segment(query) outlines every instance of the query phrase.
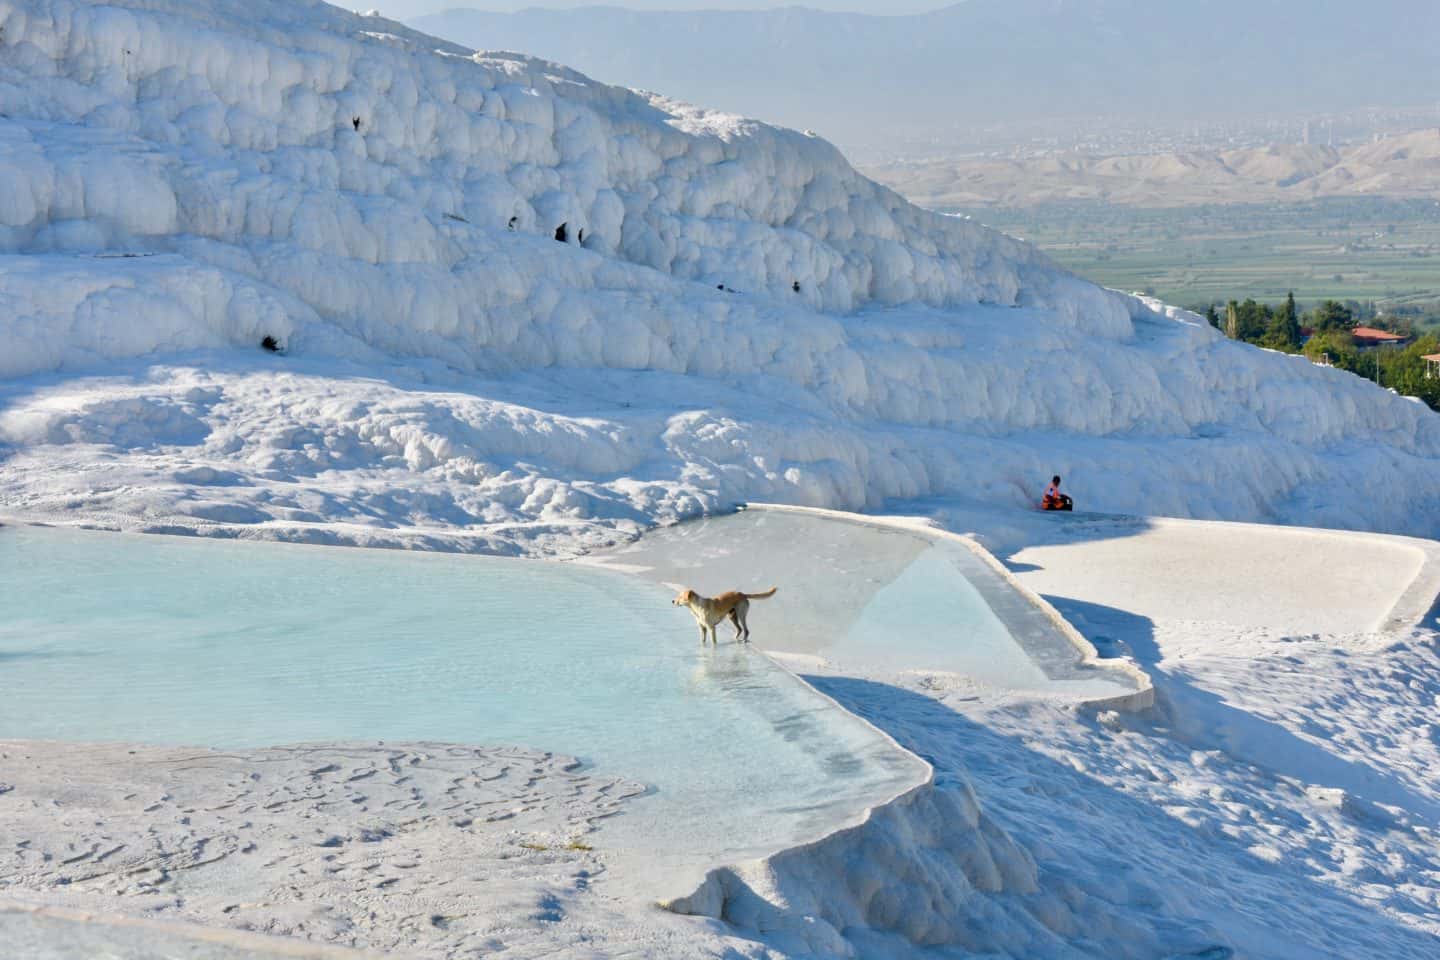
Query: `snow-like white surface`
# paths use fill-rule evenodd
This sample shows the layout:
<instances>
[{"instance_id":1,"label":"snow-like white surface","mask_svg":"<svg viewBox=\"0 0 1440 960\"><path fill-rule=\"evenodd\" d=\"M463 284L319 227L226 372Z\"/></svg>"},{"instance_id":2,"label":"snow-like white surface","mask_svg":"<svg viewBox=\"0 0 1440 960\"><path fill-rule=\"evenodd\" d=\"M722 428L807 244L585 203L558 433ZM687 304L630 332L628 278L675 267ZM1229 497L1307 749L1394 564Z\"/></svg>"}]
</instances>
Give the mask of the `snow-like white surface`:
<instances>
[{"instance_id":1,"label":"snow-like white surface","mask_svg":"<svg viewBox=\"0 0 1440 960\"><path fill-rule=\"evenodd\" d=\"M1391 627L1412 628L1440 594L1440 543L1416 539L1365 535L1337 531L1162 519L1120 519L1076 525L1073 539L1037 544L1010 555L1026 585L1042 594L1063 597L1078 590L1089 603L1119 606L1139 616L1162 620L1183 606L1201 636L1212 636L1236 629L1263 629L1279 635L1302 635L1322 624L1328 632L1342 634L1378 633ZM1414 584L1418 604L1406 598Z\"/></svg>"},{"instance_id":2,"label":"snow-like white surface","mask_svg":"<svg viewBox=\"0 0 1440 960\"><path fill-rule=\"evenodd\" d=\"M1435 544L1274 528L1150 521L1082 525L1009 556L1023 582L1046 595L1103 650L1134 655L1154 677L1159 708L1147 717L1075 717L1039 704L979 704L941 698L966 719L963 764L981 797L1008 810L1007 828L1046 847L1061 861L1089 852L1088 870L1108 873L1117 888L1137 881L1163 890L1166 900L1210 917L1242 957L1433 956L1440 941L1436 838L1440 823L1434 707L1440 692L1440 625ZM1427 610L1403 595L1411 577L1428 595ZM1136 577L1121 553L1131 546L1150 572ZM1398 596L1406 612L1376 630ZM1123 862L1093 859L1100 849L1123 851ZM922 710L903 723L919 734ZM1308 574L1308 584L1296 585L1295 570ZM1353 606L1334 598L1338 591L1354 598ZM1417 571L1413 553L1427 554Z\"/></svg>"},{"instance_id":3,"label":"snow-like white surface","mask_svg":"<svg viewBox=\"0 0 1440 960\"><path fill-rule=\"evenodd\" d=\"M8 175L0 213L0 511L152 529L244 528L248 534L378 543L427 542L494 551L566 549L748 498L873 510L885 501L962 492L989 502L1028 503L1049 472L1064 472L1083 507L1153 514L1271 520L1434 534L1440 521L1418 507L1440 494L1440 417L1344 374L1225 341L1194 317L1095 288L1057 269L1030 247L968 222L923 212L860 177L823 140L594 83L559 66L511 55L475 55L383 20L309 2L5 0L0 6L0 156ZM289 353L262 353L268 335Z\"/></svg>"},{"instance_id":4,"label":"snow-like white surface","mask_svg":"<svg viewBox=\"0 0 1440 960\"><path fill-rule=\"evenodd\" d=\"M595 775L570 758L520 749L462 747L443 743L341 743L240 750L5 741L0 741L8 790L1 794L4 880L0 894L16 900L75 909L129 913L381 950L414 948L433 955L474 954L497 942L521 950L546 941L543 925L517 925L512 914L537 909L544 897L560 898L603 869L593 828L644 790L643 784ZM114 941L92 954L56 952L56 956L134 956Z\"/></svg>"},{"instance_id":5,"label":"snow-like white surface","mask_svg":"<svg viewBox=\"0 0 1440 960\"><path fill-rule=\"evenodd\" d=\"M375 956L321 943L297 943L292 939L260 934L225 931L203 926L0 900L0 934L8 944L31 960L65 960L87 950L93 955L105 952L138 960L328 960L375 960Z\"/></svg>"},{"instance_id":6,"label":"snow-like white surface","mask_svg":"<svg viewBox=\"0 0 1440 960\"><path fill-rule=\"evenodd\" d=\"M939 514L1000 544L1023 583L1048 593L1101 649L1135 656L1156 679L1158 709L1139 714L1077 712L1032 697L977 698L972 687L927 675L815 673L811 682L927 758L935 768L937 791L980 796L985 812L1036 864L1032 912L1046 917L1052 895L1088 913L1054 941L1017 945L1024 925L982 922L981 911L1005 904L1004 896L971 905L973 928L991 930L991 940L967 948L1010 955L1276 958L1431 957L1440 941L1436 845L1440 795L1432 775L1437 747L1432 712L1440 688L1434 608L1387 632L1351 632L1358 614L1327 602L1301 609L1289 569L1263 562L1306 538L1305 567L1336 569L1363 559L1378 568L1352 573L1372 594L1359 616L1384 610L1409 575L1432 585L1439 568L1432 550L1419 570L1393 562L1416 548L1414 542L1289 529L1206 524L1025 516L960 504L936 504ZM772 883L821 916L843 915L849 907L844 886L825 879L845 875L845 865L813 850L794 867L805 881L784 875ZM1154 567L1152 577L1126 579L1120 552L1129 544ZM895 944L859 923L850 938L880 957ZM906 853L901 870L920 859L906 838L925 837L925 827L912 825L894 844ZM1217 614L1210 594L1228 569L1231 612ZM1221 572L1199 575L1192 567L1201 556ZM1266 598L1277 598L1275 618L1262 616Z\"/></svg>"}]
</instances>

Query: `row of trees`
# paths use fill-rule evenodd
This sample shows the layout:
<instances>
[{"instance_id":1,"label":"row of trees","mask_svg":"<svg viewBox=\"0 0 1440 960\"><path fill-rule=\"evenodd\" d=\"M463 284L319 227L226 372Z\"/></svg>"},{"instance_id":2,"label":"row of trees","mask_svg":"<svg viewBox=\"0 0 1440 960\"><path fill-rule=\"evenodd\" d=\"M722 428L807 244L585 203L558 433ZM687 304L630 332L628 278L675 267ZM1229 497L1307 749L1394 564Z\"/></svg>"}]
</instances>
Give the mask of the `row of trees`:
<instances>
[{"instance_id":1,"label":"row of trees","mask_svg":"<svg viewBox=\"0 0 1440 960\"><path fill-rule=\"evenodd\" d=\"M1330 300L1301 315L1292 292L1280 306L1261 304L1250 298L1243 302L1231 301L1220 311L1213 303L1206 311L1207 320L1230 338L1289 353L1302 353L1316 362L1324 362L1372 380L1403 395L1418 397L1440 412L1440 379L1427 379L1423 356L1440 354L1440 336L1430 334L1419 338L1403 349L1388 347L1360 350L1351 332L1358 323L1354 307ZM1380 320L1373 320L1375 326L1393 326ZM1413 334L1413 330L1401 329L1394 332ZM1309 336L1301 332L1308 327Z\"/></svg>"},{"instance_id":2,"label":"row of trees","mask_svg":"<svg viewBox=\"0 0 1440 960\"><path fill-rule=\"evenodd\" d=\"M1302 326L1315 331L1350 331L1357 325L1356 311L1352 307L1330 299L1302 315L1299 311L1292 291L1278 307L1258 303L1252 298L1239 302L1232 300L1225 306L1223 316L1212 303L1207 309L1206 315L1212 325L1223 331L1231 338L1286 352L1299 352L1305 341Z\"/></svg>"}]
</instances>

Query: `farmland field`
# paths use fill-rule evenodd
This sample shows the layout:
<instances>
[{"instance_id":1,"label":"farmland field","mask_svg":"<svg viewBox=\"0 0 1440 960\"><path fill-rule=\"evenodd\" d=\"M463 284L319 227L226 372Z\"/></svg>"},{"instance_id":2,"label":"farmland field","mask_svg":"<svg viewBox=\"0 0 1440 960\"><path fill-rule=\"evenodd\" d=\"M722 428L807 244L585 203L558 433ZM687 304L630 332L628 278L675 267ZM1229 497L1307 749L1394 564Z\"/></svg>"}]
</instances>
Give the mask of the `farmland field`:
<instances>
[{"instance_id":1,"label":"farmland field","mask_svg":"<svg viewBox=\"0 0 1440 960\"><path fill-rule=\"evenodd\" d=\"M990 208L974 212L975 219L1037 244L1061 264L1099 283L1128 291L1147 291L1175 304L1194 306L1250 296L1265 303L1281 300L1291 289L1303 304L1326 299L1372 301L1387 309L1407 305L1431 312L1440 304L1440 204L1432 200L1343 199L1285 204L1238 204L1162 209L1128 208L1095 203L1050 204L1024 209Z\"/></svg>"}]
</instances>

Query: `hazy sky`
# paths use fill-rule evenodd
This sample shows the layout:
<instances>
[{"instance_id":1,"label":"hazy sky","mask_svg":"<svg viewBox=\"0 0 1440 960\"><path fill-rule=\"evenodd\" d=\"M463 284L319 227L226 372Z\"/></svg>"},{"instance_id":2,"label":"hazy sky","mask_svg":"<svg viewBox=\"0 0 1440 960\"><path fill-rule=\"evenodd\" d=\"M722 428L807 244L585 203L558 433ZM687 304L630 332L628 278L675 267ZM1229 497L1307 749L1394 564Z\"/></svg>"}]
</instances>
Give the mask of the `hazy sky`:
<instances>
[{"instance_id":1,"label":"hazy sky","mask_svg":"<svg viewBox=\"0 0 1440 960\"><path fill-rule=\"evenodd\" d=\"M878 14L904 14L928 11L949 5L955 0L804 0L800 2L775 2L771 0L467 0L369 0L369 6L364 5L366 0L338 4L361 10L377 8L387 17L400 20L448 9L466 7L494 11L509 11L532 7L561 8L602 5L644 10L699 9L762 9L790 6L803 6L817 9Z\"/></svg>"}]
</instances>

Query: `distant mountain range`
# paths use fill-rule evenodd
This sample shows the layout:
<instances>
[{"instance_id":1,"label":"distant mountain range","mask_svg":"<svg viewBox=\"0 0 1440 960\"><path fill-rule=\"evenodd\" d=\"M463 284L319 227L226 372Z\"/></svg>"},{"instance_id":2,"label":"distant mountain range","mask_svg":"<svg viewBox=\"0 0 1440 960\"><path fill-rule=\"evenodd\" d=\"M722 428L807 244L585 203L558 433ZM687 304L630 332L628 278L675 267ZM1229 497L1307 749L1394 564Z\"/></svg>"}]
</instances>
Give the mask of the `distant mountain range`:
<instances>
[{"instance_id":1,"label":"distant mountain range","mask_svg":"<svg viewBox=\"0 0 1440 960\"><path fill-rule=\"evenodd\" d=\"M1427 0L968 0L929 14L873 16L790 7L760 11L653 12L610 7L532 9L509 13L459 9L414 19L413 27L478 49L522 51L565 63L604 81L659 91L691 102L816 131L844 146L871 144L932 127L994 122L1087 117L1214 117L1344 110L1367 105L1425 105L1440 100L1440 3Z\"/></svg>"},{"instance_id":2,"label":"distant mountain range","mask_svg":"<svg viewBox=\"0 0 1440 960\"><path fill-rule=\"evenodd\" d=\"M922 206L944 210L965 210L989 206L1022 207L1057 201L1098 201L1135 206L1180 206L1193 204L1304 200L1322 197L1375 196L1440 199L1440 129L1433 128L1341 150L1325 146L1287 145L1219 152L1194 152L1102 157L1062 153L1023 159L980 158L938 162L900 163L868 168L864 172Z\"/></svg>"}]
</instances>

